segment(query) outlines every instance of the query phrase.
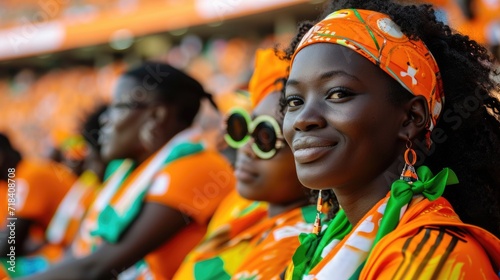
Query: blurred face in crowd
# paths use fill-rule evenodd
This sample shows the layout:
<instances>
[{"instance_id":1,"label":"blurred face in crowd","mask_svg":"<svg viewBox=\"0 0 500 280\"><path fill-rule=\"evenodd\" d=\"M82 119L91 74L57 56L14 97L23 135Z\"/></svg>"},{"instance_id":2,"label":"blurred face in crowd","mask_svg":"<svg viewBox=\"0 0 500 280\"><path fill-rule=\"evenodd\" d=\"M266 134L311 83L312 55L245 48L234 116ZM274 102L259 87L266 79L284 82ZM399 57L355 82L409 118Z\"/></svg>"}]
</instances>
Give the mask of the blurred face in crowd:
<instances>
[{"instance_id":1,"label":"blurred face in crowd","mask_svg":"<svg viewBox=\"0 0 500 280\"><path fill-rule=\"evenodd\" d=\"M148 118L147 110L152 103L152 96L146 92L145 88L134 78L126 76L122 76L118 81L112 96L112 100L105 117L101 119L103 123L102 134L100 140L102 147L101 154L104 161L109 161L114 159L129 158L133 159L145 152L143 147L140 142L139 135L141 128Z\"/></svg>"},{"instance_id":2,"label":"blurred face in crowd","mask_svg":"<svg viewBox=\"0 0 500 280\"><path fill-rule=\"evenodd\" d=\"M252 138L242 147L238 149L235 171L237 182L237 189L241 196L251 200L265 201L276 204L287 204L301 199L305 199L306 195L306 191L300 183L296 174L293 155L289 147L285 143L283 148L280 148L272 158L268 159L262 159L257 156L251 146L255 140ZM253 111L253 119L262 115L266 115L271 117L278 121L281 130L281 117L279 113L279 103L280 93L276 92L267 96Z\"/></svg>"}]
</instances>

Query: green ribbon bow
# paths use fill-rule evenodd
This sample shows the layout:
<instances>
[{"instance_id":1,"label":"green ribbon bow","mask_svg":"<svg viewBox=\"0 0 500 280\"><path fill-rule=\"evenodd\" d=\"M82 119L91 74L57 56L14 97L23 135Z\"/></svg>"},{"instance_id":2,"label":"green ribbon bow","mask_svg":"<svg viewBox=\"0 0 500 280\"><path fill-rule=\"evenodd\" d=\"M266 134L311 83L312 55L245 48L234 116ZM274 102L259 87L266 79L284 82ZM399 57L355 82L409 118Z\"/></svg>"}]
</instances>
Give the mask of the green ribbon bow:
<instances>
[{"instance_id":1,"label":"green ribbon bow","mask_svg":"<svg viewBox=\"0 0 500 280\"><path fill-rule=\"evenodd\" d=\"M399 222L400 218L401 209L409 203L414 195L421 194L431 201L435 200L442 195L446 186L459 183L456 175L450 168L445 168L434 176L428 167L422 166L418 168L417 173L419 179L411 184L401 179L396 180L391 186L391 191L381 223L380 227L372 245L372 249L383 237L395 229ZM343 210L340 210L335 217L329 224L326 230L318 235L311 233L307 234L303 233L299 237L301 245L297 249L292 258L294 266L293 270L292 279L299 280L309 273L322 259L321 254L326 246L334 240L341 240L352 231L352 226L349 222ZM358 279L366 261L364 261L349 279Z\"/></svg>"},{"instance_id":2,"label":"green ribbon bow","mask_svg":"<svg viewBox=\"0 0 500 280\"><path fill-rule=\"evenodd\" d=\"M456 184L458 183L458 179L455 173L450 168L445 168L439 172L435 177L427 166L422 166L417 169L417 174L419 179L411 184L401 179L394 181L391 187L391 194L387 204L381 224L374 242L374 245L383 237L390 232L395 229L399 221L401 210L403 207L409 203L414 195L421 194L432 202L442 195L446 186Z\"/></svg>"}]
</instances>

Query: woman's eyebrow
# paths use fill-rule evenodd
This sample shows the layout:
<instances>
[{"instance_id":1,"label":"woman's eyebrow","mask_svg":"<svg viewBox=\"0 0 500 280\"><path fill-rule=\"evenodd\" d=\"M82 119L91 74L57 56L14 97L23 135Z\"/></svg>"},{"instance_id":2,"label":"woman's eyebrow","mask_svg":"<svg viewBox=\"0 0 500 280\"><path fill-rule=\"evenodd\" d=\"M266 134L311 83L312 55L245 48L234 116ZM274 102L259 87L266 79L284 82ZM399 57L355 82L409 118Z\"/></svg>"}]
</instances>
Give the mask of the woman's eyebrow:
<instances>
[{"instance_id":1,"label":"woman's eyebrow","mask_svg":"<svg viewBox=\"0 0 500 280\"><path fill-rule=\"evenodd\" d=\"M319 78L319 80L323 80L332 78L338 76L346 76L359 81L359 80L357 77L342 70L333 70L321 74ZM286 87L291 86L295 86L300 84L299 80L289 79L286 84Z\"/></svg>"},{"instance_id":2,"label":"woman's eyebrow","mask_svg":"<svg viewBox=\"0 0 500 280\"><path fill-rule=\"evenodd\" d=\"M290 79L288 79L286 83L285 87L290 86L294 86L300 84L300 82L296 80Z\"/></svg>"},{"instance_id":3,"label":"woman's eyebrow","mask_svg":"<svg viewBox=\"0 0 500 280\"><path fill-rule=\"evenodd\" d=\"M333 70L324 73L320 75L320 80L329 79L338 76L347 76L354 79L359 80L357 77L342 70Z\"/></svg>"}]
</instances>

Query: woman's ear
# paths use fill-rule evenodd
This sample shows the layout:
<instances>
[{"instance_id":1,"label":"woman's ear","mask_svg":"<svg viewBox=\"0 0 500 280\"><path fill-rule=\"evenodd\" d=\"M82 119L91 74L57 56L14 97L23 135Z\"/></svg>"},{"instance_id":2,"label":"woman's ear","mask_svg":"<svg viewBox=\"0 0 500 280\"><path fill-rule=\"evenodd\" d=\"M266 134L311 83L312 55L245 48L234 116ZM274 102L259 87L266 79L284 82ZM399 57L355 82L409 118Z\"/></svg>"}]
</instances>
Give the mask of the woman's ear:
<instances>
[{"instance_id":1,"label":"woman's ear","mask_svg":"<svg viewBox=\"0 0 500 280\"><path fill-rule=\"evenodd\" d=\"M402 140L413 139L423 132L430 120L429 117L429 110L427 105L427 101L424 96L415 96L403 105L406 112L406 117L401 128L399 136Z\"/></svg>"}]
</instances>

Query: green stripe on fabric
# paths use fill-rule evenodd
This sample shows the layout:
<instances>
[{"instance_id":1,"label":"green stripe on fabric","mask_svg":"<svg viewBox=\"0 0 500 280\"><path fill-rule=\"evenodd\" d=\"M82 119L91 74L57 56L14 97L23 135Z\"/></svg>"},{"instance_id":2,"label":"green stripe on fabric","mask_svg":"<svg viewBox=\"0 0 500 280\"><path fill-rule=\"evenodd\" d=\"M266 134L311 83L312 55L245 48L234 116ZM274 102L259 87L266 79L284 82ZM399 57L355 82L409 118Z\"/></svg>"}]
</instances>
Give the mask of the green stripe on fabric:
<instances>
[{"instance_id":1,"label":"green stripe on fabric","mask_svg":"<svg viewBox=\"0 0 500 280\"><path fill-rule=\"evenodd\" d=\"M215 257L217 258L213 258L199 262L194 265L194 279L199 280L211 280L215 279L219 280L228 280L232 278L224 269L224 261L219 257Z\"/></svg>"},{"instance_id":2,"label":"green stripe on fabric","mask_svg":"<svg viewBox=\"0 0 500 280\"><path fill-rule=\"evenodd\" d=\"M239 217L245 216L246 214L250 213L257 208L259 208L260 207L262 203L257 201L255 201L241 211L238 216Z\"/></svg>"},{"instance_id":3,"label":"green stripe on fabric","mask_svg":"<svg viewBox=\"0 0 500 280\"><path fill-rule=\"evenodd\" d=\"M360 22L364 24L370 36L374 42L377 49L378 50L380 50L380 47L373 32L369 26L363 19L359 13L356 9L351 9L356 16L360 21Z\"/></svg>"},{"instance_id":4,"label":"green stripe on fabric","mask_svg":"<svg viewBox=\"0 0 500 280\"><path fill-rule=\"evenodd\" d=\"M107 180L122 164L124 162L128 160L126 159L116 159L118 160L114 160L110 161L106 167L104 176L103 181L103 182ZM135 167L135 164L132 166ZM133 167L132 169L134 169Z\"/></svg>"}]
</instances>

